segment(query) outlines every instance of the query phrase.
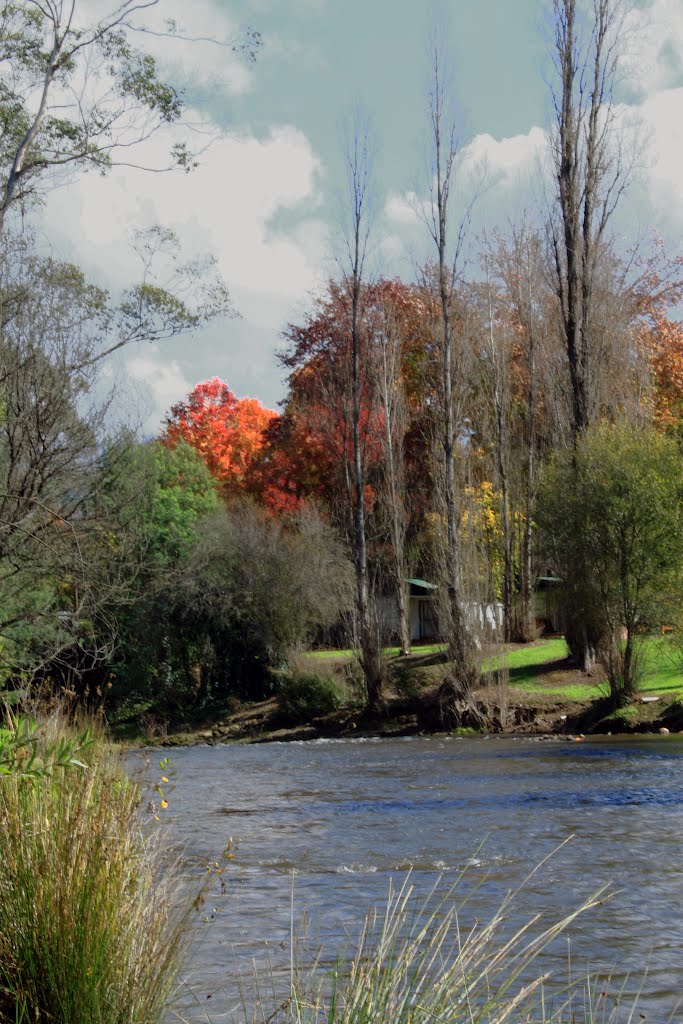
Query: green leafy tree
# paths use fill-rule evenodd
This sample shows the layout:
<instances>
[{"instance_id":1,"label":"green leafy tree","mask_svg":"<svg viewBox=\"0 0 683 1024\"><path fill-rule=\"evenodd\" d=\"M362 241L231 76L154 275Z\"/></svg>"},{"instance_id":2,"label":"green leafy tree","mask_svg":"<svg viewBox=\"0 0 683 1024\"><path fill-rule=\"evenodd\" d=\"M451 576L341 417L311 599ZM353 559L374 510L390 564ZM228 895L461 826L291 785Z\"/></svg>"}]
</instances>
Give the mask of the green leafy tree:
<instances>
[{"instance_id":1,"label":"green leafy tree","mask_svg":"<svg viewBox=\"0 0 683 1024\"><path fill-rule=\"evenodd\" d=\"M139 242L144 271L142 285L124 294L121 304L114 303L106 292L89 283L78 267L36 254L30 238L13 239L6 233L0 241L0 290L2 321L0 344L0 660L6 675L43 675L55 669L55 658L69 650L65 673L89 660L92 665L109 657L116 637L116 615L127 594L139 560L131 517L114 496L127 492L117 474L131 441L125 429L112 435L109 425L112 400L100 372L105 355L133 341L169 337L191 328L220 311L220 301L210 297L207 305L199 295L175 296L183 282L174 277L170 289L151 282L153 258L172 241L165 232L155 231ZM110 629L100 628L108 616Z\"/></svg>"},{"instance_id":2,"label":"green leafy tree","mask_svg":"<svg viewBox=\"0 0 683 1024\"><path fill-rule=\"evenodd\" d=\"M176 124L181 118L184 104L181 92L161 76L154 56L136 44L146 33L179 35L177 25L169 20L155 24L150 18L164 9L161 0L117 0L99 17L92 19L83 0L0 0L0 61L3 71L0 86L0 233L10 207L35 200L57 170L107 170L115 161L133 163L135 150L163 126ZM221 43L251 63L261 46L260 34L248 28L239 38ZM167 166L193 167L194 157L181 141L172 142Z\"/></svg>"},{"instance_id":3,"label":"green leafy tree","mask_svg":"<svg viewBox=\"0 0 683 1024\"><path fill-rule=\"evenodd\" d=\"M128 582L115 613L116 621L113 629L105 616L100 621L101 632L115 636L115 646L109 664L115 677L112 695L115 702L126 698L162 700L174 677L178 675L177 664L185 665L191 659L185 650L192 642L174 619L178 590L183 578L183 562L195 547L200 519L216 512L219 502L216 484L201 458L189 445L181 443L173 448L156 441L131 447L119 467L112 467L109 489L110 510L115 513L118 508L130 510L130 518L118 535L116 552L112 552ZM131 559L131 546L136 552Z\"/></svg>"},{"instance_id":4,"label":"green leafy tree","mask_svg":"<svg viewBox=\"0 0 683 1024\"><path fill-rule=\"evenodd\" d=\"M145 702L154 713L176 720L218 707L229 697L260 699L273 688L273 669L283 666L291 650L307 642L317 629L331 625L353 606L353 569L332 529L313 510L305 510L285 525L270 514L246 501L227 508L220 505L212 515L204 505L193 526L194 537L178 526L177 503L182 497L165 495L152 504L165 543L156 547L156 589L145 584L142 599L131 611L132 627L122 637L115 697L133 696L139 707ZM169 535L167 527L170 520L176 524Z\"/></svg>"},{"instance_id":5,"label":"green leafy tree","mask_svg":"<svg viewBox=\"0 0 683 1024\"><path fill-rule=\"evenodd\" d=\"M672 620L681 599L683 552L683 464L677 443L651 429L624 423L593 428L578 440L576 448L556 454L547 469L538 498L537 515L544 547L565 585L570 628L599 637L599 651L607 666L612 697L618 701L629 699L637 689L639 640L650 630Z\"/></svg>"},{"instance_id":6,"label":"green leafy tree","mask_svg":"<svg viewBox=\"0 0 683 1024\"><path fill-rule=\"evenodd\" d=\"M205 516L217 511L219 504L217 485L202 459L189 444L181 442L172 447L157 441L150 446L153 463L154 483L144 525L150 552L158 564L172 565L191 551L196 539L197 523Z\"/></svg>"}]
</instances>

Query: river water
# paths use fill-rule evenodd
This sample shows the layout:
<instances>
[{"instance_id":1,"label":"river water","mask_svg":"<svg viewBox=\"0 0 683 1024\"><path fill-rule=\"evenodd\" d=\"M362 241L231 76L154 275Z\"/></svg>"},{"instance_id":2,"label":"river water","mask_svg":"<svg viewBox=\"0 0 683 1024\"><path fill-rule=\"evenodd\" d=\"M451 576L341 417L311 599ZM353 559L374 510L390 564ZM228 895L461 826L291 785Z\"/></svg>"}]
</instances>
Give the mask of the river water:
<instances>
[{"instance_id":1,"label":"river water","mask_svg":"<svg viewBox=\"0 0 683 1024\"><path fill-rule=\"evenodd\" d=\"M630 994L642 989L636 1020L663 1021L683 1019L683 1007L676 1007L683 988L683 736L593 739L579 742L502 738L481 739L425 738L321 741L245 746L197 747L172 751L175 784L169 807L187 871L198 875L217 859L231 837L238 845L225 873L211 877L185 979L184 1012L189 1020L229 1021L237 1000L236 974L251 978L254 963L263 978L272 967L277 980L288 962L291 906L297 921L309 918L309 940L332 961L358 932L367 909L385 903L390 879L401 880L409 869L416 889L427 892L439 877L450 884L465 867L461 888L471 893L467 906L476 917L489 918L509 891L522 883L532 868L554 851L514 900L519 924L537 910L556 920L606 883L617 893L603 905L589 911L544 956L542 967L566 977L568 953L576 976L589 969L611 975L611 986Z\"/></svg>"}]
</instances>

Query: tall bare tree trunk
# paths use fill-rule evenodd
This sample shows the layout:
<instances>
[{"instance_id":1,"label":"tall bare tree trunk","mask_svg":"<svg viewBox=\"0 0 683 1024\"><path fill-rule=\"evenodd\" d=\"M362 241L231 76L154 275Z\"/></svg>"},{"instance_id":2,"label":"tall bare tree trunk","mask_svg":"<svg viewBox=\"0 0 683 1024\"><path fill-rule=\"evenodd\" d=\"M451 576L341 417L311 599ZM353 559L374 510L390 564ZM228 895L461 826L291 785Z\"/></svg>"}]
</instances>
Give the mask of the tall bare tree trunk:
<instances>
[{"instance_id":1,"label":"tall bare tree trunk","mask_svg":"<svg viewBox=\"0 0 683 1024\"><path fill-rule=\"evenodd\" d=\"M529 380L527 398L527 439L525 492L525 514L523 552L522 593L522 633L528 642L534 638L535 624L533 609L534 578L533 564L532 520L534 495L536 406L536 334L531 289L531 265L527 258L527 303L528 313L527 324Z\"/></svg>"},{"instance_id":2,"label":"tall bare tree trunk","mask_svg":"<svg viewBox=\"0 0 683 1024\"><path fill-rule=\"evenodd\" d=\"M387 417L385 408L386 438L387 449L386 462L386 471L388 482L391 528L392 552L397 604L400 653L406 655L410 653L409 595L406 579L407 571L405 552L406 535L404 475L398 464L403 458L403 452L398 453L392 436L392 421Z\"/></svg>"},{"instance_id":3,"label":"tall bare tree trunk","mask_svg":"<svg viewBox=\"0 0 683 1024\"><path fill-rule=\"evenodd\" d=\"M578 0L554 0L554 62L558 82L552 93L556 117L554 152L557 185L556 202L559 218L551 227L557 293L561 311L561 323L566 347L572 399L572 429L575 440L588 427L595 415L593 376L599 372L591 330L595 279L607 225L627 184L628 170L624 165L620 143L615 130L612 93L618 64L617 42L621 0L593 0L590 24L583 27ZM581 39L581 28L586 27L586 39Z\"/></svg>"},{"instance_id":4,"label":"tall bare tree trunk","mask_svg":"<svg viewBox=\"0 0 683 1024\"><path fill-rule=\"evenodd\" d=\"M454 389L453 360L454 337L453 322L454 293L462 245L469 218L467 212L460 222L454 250L448 244L450 188L454 185L455 166L458 150L454 126L447 118L441 51L437 41L433 53L433 83L430 98L432 141L433 176L430 185L431 199L425 218L437 252L436 283L439 317L439 344L441 360L441 415L443 484L447 527L446 580L448 615L447 633L450 667L450 680L454 699L470 701L478 676L474 645L464 612L463 573L455 478L456 430L453 395Z\"/></svg>"},{"instance_id":5,"label":"tall bare tree trunk","mask_svg":"<svg viewBox=\"0 0 683 1024\"><path fill-rule=\"evenodd\" d=\"M489 266L488 252L485 257L487 275L489 352L493 405L497 472L501 496L501 526L503 541L503 591L502 595L504 639L507 643L513 639L515 618L513 606L513 595L514 589L512 547L513 543L510 510L509 479L508 465L510 456L509 417L505 402L506 396L509 392L509 380L506 371L506 354L501 351L501 344L494 335L494 317Z\"/></svg>"},{"instance_id":6,"label":"tall bare tree trunk","mask_svg":"<svg viewBox=\"0 0 683 1024\"><path fill-rule=\"evenodd\" d=\"M353 478L355 496L354 545L357 591L357 604L359 621L360 659L366 683L368 710L378 711L382 704L382 665L378 631L373 615L366 540L365 479L360 427L361 421L361 393L362 389L361 352L363 341L362 308L362 286L368 233L369 169L367 132L361 128L356 118L353 135L347 156L350 214L349 232L346 239L348 260L344 272L344 283L350 304L351 320Z\"/></svg>"},{"instance_id":7,"label":"tall bare tree trunk","mask_svg":"<svg viewBox=\"0 0 683 1024\"><path fill-rule=\"evenodd\" d=\"M405 467L405 439L407 427L406 399L402 377L402 342L392 309L383 309L383 320L377 341L377 375L384 421L384 476L386 491L385 497L391 542L393 579L396 598L400 654L407 655L410 651L409 592L406 580L407 573L406 543L407 521ZM385 296L385 307L391 300Z\"/></svg>"},{"instance_id":8,"label":"tall bare tree trunk","mask_svg":"<svg viewBox=\"0 0 683 1024\"><path fill-rule=\"evenodd\" d=\"M498 233L494 233L494 245L486 249L486 258L493 260L493 279L500 291L494 297L503 303L500 330L510 332L503 349L490 337L490 361L494 383L494 430L499 450L498 474L501 479L504 553L513 604L512 639L528 641L534 638L535 628L533 597L535 579L533 551L533 508L535 496L535 464L538 443L537 404L539 370L545 363L538 358L539 344L544 338L543 311L551 294L548 290L544 248L541 239L524 223L518 228L513 228L509 242ZM504 401L511 396L512 374L516 366L520 381L516 402ZM546 390L553 394L554 381L548 377L553 361L546 359ZM516 524L509 521L511 507L523 512ZM489 284L489 323L494 324L492 292ZM519 557L519 588L516 583L513 562L516 553ZM523 390L521 383L526 368L528 378ZM510 537L510 545L504 543L507 532Z\"/></svg>"}]
</instances>

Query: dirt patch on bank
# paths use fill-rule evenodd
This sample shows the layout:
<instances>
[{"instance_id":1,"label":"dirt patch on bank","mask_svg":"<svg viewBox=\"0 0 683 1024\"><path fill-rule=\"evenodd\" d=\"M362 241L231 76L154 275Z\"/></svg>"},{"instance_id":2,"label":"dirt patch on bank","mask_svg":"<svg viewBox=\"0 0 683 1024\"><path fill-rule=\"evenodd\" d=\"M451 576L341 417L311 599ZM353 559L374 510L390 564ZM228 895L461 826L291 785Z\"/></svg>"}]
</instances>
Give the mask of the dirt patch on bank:
<instances>
[{"instance_id":1,"label":"dirt patch on bank","mask_svg":"<svg viewBox=\"0 0 683 1024\"><path fill-rule=\"evenodd\" d=\"M417 649L409 656L390 659L384 706L380 714L371 715L351 704L302 724L287 719L274 696L264 701L238 706L231 714L197 728L183 729L156 737L145 737L154 744L171 746L198 743L253 743L358 736L403 736L475 731L512 735L574 735L594 733L673 732L683 731L683 704L660 698L636 701L624 708L615 709L609 703L604 675L599 667L591 677L572 666L568 659L558 659L524 668L528 688L515 684L514 671L492 671L482 678L482 685L474 692L472 713L453 711L444 697L444 671L443 654ZM343 658L327 662L324 670L342 675L351 660ZM591 697L576 699L576 689L590 687ZM508 645L508 651L537 645Z\"/></svg>"}]
</instances>

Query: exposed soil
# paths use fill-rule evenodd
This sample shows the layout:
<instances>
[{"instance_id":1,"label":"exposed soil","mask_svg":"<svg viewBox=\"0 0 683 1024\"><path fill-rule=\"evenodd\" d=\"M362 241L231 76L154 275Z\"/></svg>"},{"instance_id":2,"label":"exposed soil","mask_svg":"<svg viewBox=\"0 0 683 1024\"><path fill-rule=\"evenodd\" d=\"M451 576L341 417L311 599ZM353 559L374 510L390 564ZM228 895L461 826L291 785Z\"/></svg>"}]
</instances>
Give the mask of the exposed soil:
<instances>
[{"instance_id":1,"label":"exposed soil","mask_svg":"<svg viewBox=\"0 0 683 1024\"><path fill-rule=\"evenodd\" d=\"M440 655L423 654L418 650L407 658L393 659L396 672L388 685L383 713L371 716L357 708L345 707L305 723L288 720L283 714L275 697L240 707L227 717L207 723L201 728L146 736L150 743L173 746L201 743L253 743L353 736L394 736L435 734L454 731L547 736L578 736L591 733L683 732L683 704L663 698L636 700L625 708L613 709L607 697L589 702L562 697L561 690L593 681L566 661L555 661L533 667L534 690L524 690L515 686L504 686L494 677L477 689L472 703L455 707L445 697L443 685L443 664ZM341 658L338 664L326 662L325 670L333 673L344 668ZM541 692L545 688L561 692L549 694ZM597 671L595 679L605 678Z\"/></svg>"}]
</instances>

